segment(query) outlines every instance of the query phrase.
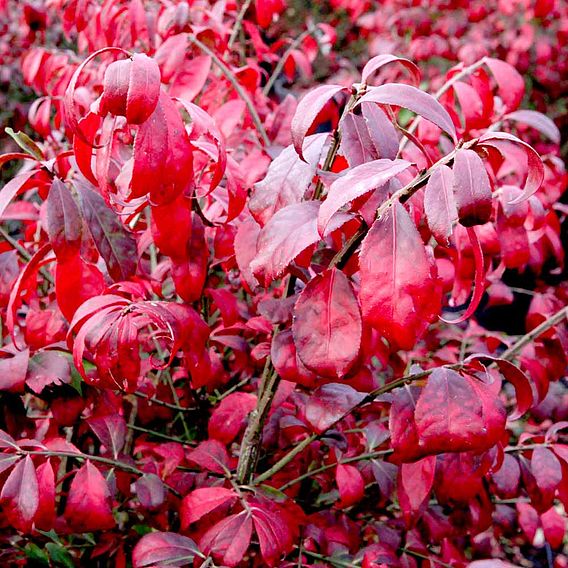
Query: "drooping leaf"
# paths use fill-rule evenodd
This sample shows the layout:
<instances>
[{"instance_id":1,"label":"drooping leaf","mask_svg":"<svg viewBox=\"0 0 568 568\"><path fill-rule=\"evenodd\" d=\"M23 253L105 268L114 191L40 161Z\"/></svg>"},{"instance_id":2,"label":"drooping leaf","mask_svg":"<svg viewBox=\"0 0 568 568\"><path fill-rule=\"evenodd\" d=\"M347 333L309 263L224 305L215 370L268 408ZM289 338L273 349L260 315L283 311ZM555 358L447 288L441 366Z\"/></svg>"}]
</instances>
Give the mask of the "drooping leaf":
<instances>
[{"instance_id":1,"label":"drooping leaf","mask_svg":"<svg viewBox=\"0 0 568 568\"><path fill-rule=\"evenodd\" d=\"M106 204L103 198L98 194L84 187L79 186L78 191L81 209L87 225L97 248L107 266L110 276L116 281L126 280L135 274L137 265L136 240L122 225L116 215Z\"/></svg>"},{"instance_id":2,"label":"drooping leaf","mask_svg":"<svg viewBox=\"0 0 568 568\"><path fill-rule=\"evenodd\" d=\"M410 60L390 54L380 54L370 59L363 68L361 77L363 82L367 82L368 78L375 72L387 64L395 62L400 64L410 72L415 83L418 84L421 76L419 68Z\"/></svg>"},{"instance_id":3,"label":"drooping leaf","mask_svg":"<svg viewBox=\"0 0 568 568\"><path fill-rule=\"evenodd\" d=\"M319 114L327 103L335 96L346 88L339 85L323 85L308 92L299 102L291 124L291 130L293 145L300 158L305 161L303 153L303 145L305 137Z\"/></svg>"},{"instance_id":4,"label":"drooping leaf","mask_svg":"<svg viewBox=\"0 0 568 568\"><path fill-rule=\"evenodd\" d=\"M9 344L0 350L0 391L4 391L16 393L23 393L26 380L26 375L30 358L30 352L28 348L17 350L14 344Z\"/></svg>"},{"instance_id":5,"label":"drooping leaf","mask_svg":"<svg viewBox=\"0 0 568 568\"><path fill-rule=\"evenodd\" d=\"M200 554L197 546L193 540L185 536L171 532L154 532L144 535L134 548L132 555L132 560L134 568L148 568L154 566L168 566L177 567L191 565L195 556Z\"/></svg>"},{"instance_id":6,"label":"drooping leaf","mask_svg":"<svg viewBox=\"0 0 568 568\"><path fill-rule=\"evenodd\" d=\"M526 155L527 159L527 175L522 194L517 197L511 204L519 203L531 197L541 186L544 180L544 165L539 155L531 146L510 133L502 132L487 132L479 138L479 147L490 146L502 153L506 153L507 147L512 144L519 145Z\"/></svg>"},{"instance_id":7,"label":"drooping leaf","mask_svg":"<svg viewBox=\"0 0 568 568\"><path fill-rule=\"evenodd\" d=\"M144 54L136 53L132 58L113 62L106 69L103 84L103 92L100 100L99 111L103 116L107 113L125 117L130 124L140 124L147 120L156 107L160 93L160 70L155 60Z\"/></svg>"},{"instance_id":8,"label":"drooping leaf","mask_svg":"<svg viewBox=\"0 0 568 568\"><path fill-rule=\"evenodd\" d=\"M166 489L163 482L158 475L149 473L142 476L135 482L135 488L136 494L142 506L150 510L159 510L165 502L167 495Z\"/></svg>"},{"instance_id":9,"label":"drooping leaf","mask_svg":"<svg viewBox=\"0 0 568 568\"><path fill-rule=\"evenodd\" d=\"M376 329L396 348L410 349L439 312L440 304L440 291L432 274L432 265L420 236L413 222L403 206L397 202L381 219L376 220L363 242L359 259L361 282L360 298L363 319Z\"/></svg>"},{"instance_id":10,"label":"drooping leaf","mask_svg":"<svg viewBox=\"0 0 568 568\"><path fill-rule=\"evenodd\" d=\"M38 394L42 392L44 388L53 385L67 384L71 382L71 371L69 362L64 355L56 351L45 351L37 352L30 358L25 383L33 391Z\"/></svg>"},{"instance_id":11,"label":"drooping leaf","mask_svg":"<svg viewBox=\"0 0 568 568\"><path fill-rule=\"evenodd\" d=\"M493 75L498 86L500 96L509 111L513 111L517 109L523 99L525 91L525 85L523 77L520 74L512 65L499 59L487 57L484 60Z\"/></svg>"},{"instance_id":12,"label":"drooping leaf","mask_svg":"<svg viewBox=\"0 0 568 568\"><path fill-rule=\"evenodd\" d=\"M321 240L317 227L317 220L321 201L306 201L287 206L277 212L263 228L259 234L256 258L250 264L256 278L263 280L266 285L280 275L295 258L307 248ZM328 232L332 232L351 218L346 214L337 214L328 225Z\"/></svg>"},{"instance_id":13,"label":"drooping leaf","mask_svg":"<svg viewBox=\"0 0 568 568\"><path fill-rule=\"evenodd\" d=\"M447 243L453 231L453 224L458 220L458 214L453 191L454 178L452 169L445 165L441 165L434 170L427 183L424 195L424 207L428 225L434 236L440 243Z\"/></svg>"},{"instance_id":14,"label":"drooping leaf","mask_svg":"<svg viewBox=\"0 0 568 568\"><path fill-rule=\"evenodd\" d=\"M453 169L455 201L461 224L467 227L486 223L490 219L492 211L492 194L488 175L482 160L473 150L461 149L456 152Z\"/></svg>"},{"instance_id":15,"label":"drooping leaf","mask_svg":"<svg viewBox=\"0 0 568 568\"><path fill-rule=\"evenodd\" d=\"M306 367L315 373L326 377L341 378L351 370L357 360L361 346L362 326L360 308L351 284L342 271L332 268L313 278L306 286L297 300L294 311L293 335L298 355Z\"/></svg>"},{"instance_id":16,"label":"drooping leaf","mask_svg":"<svg viewBox=\"0 0 568 568\"><path fill-rule=\"evenodd\" d=\"M553 120L544 114L536 111L523 109L505 115L504 120L513 120L513 121L528 125L542 133L553 142L557 144L560 143L560 132Z\"/></svg>"},{"instance_id":17,"label":"drooping leaf","mask_svg":"<svg viewBox=\"0 0 568 568\"><path fill-rule=\"evenodd\" d=\"M36 473L37 477L39 498L37 511L34 517L34 526L47 532L52 529L55 521L56 514L55 505L55 476L52 464L48 460L37 467Z\"/></svg>"},{"instance_id":18,"label":"drooping leaf","mask_svg":"<svg viewBox=\"0 0 568 568\"><path fill-rule=\"evenodd\" d=\"M26 183L38 171L34 170L30 170L19 174L11 179L0 189L0 218L5 214L6 209L11 202L18 194L22 189Z\"/></svg>"},{"instance_id":19,"label":"drooping leaf","mask_svg":"<svg viewBox=\"0 0 568 568\"><path fill-rule=\"evenodd\" d=\"M71 483L64 513L65 518L70 526L77 532L86 532L113 529L116 523L112 513L112 503L110 491L107 482L101 473L88 459L85 464L79 469Z\"/></svg>"},{"instance_id":20,"label":"drooping leaf","mask_svg":"<svg viewBox=\"0 0 568 568\"><path fill-rule=\"evenodd\" d=\"M411 163L404 160L394 160L379 159L352 168L343 176L339 178L331 184L326 198L320 208L318 218L318 229L321 235L325 234L328 223L336 212L343 206L357 198L385 184L391 179L411 166Z\"/></svg>"},{"instance_id":21,"label":"drooping leaf","mask_svg":"<svg viewBox=\"0 0 568 568\"><path fill-rule=\"evenodd\" d=\"M452 120L445 108L431 95L415 87L400 83L392 83L388 84L369 88L366 94L358 100L358 104L363 104L367 102L372 102L384 105L391 105L405 108L425 118L437 126L451 137L454 142L457 140L456 130Z\"/></svg>"}]
</instances>

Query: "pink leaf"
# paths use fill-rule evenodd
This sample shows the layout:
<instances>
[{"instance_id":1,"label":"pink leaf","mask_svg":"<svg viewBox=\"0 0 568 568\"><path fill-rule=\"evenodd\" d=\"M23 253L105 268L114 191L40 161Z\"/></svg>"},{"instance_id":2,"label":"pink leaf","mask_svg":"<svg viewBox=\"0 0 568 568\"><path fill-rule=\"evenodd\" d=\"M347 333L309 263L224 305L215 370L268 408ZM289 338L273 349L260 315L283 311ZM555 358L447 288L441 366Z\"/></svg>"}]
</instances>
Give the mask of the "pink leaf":
<instances>
[{"instance_id":1,"label":"pink leaf","mask_svg":"<svg viewBox=\"0 0 568 568\"><path fill-rule=\"evenodd\" d=\"M303 142L308 132L319 114L327 103L336 95L340 92L347 89L339 85L323 85L312 90L305 95L299 102L291 124L291 128L293 145L300 158L305 161L303 153Z\"/></svg>"},{"instance_id":2,"label":"pink leaf","mask_svg":"<svg viewBox=\"0 0 568 568\"><path fill-rule=\"evenodd\" d=\"M134 568L149 568L153 566L180 566L190 564L199 552L195 543L192 539L182 535L170 532L153 532L147 534L142 537L135 547L132 554L132 560Z\"/></svg>"},{"instance_id":3,"label":"pink leaf","mask_svg":"<svg viewBox=\"0 0 568 568\"><path fill-rule=\"evenodd\" d=\"M321 201L307 201L290 205L280 210L274 215L260 232L256 257L251 263L252 271L256 277L263 280L267 284L283 273L283 272L294 259L308 247L318 242L321 238L317 229L317 219ZM329 224L328 233L334 231L351 218L345 214L337 214Z\"/></svg>"},{"instance_id":4,"label":"pink leaf","mask_svg":"<svg viewBox=\"0 0 568 568\"><path fill-rule=\"evenodd\" d=\"M108 415L89 419L88 423L90 427L108 451L110 451L113 457L117 459L124 446L126 439L127 426L123 417L118 415Z\"/></svg>"},{"instance_id":5,"label":"pink leaf","mask_svg":"<svg viewBox=\"0 0 568 568\"><path fill-rule=\"evenodd\" d=\"M364 320L376 329L396 348L409 349L413 347L417 339L421 336L440 309L440 292L432 275L432 265L417 229L404 207L397 202L382 218L375 221L362 244L359 262L361 279L360 301Z\"/></svg>"},{"instance_id":6,"label":"pink leaf","mask_svg":"<svg viewBox=\"0 0 568 568\"><path fill-rule=\"evenodd\" d=\"M498 86L500 96L508 110L513 111L518 108L524 96L525 90L525 86L524 79L516 69L510 64L500 60L486 57L485 62L493 75Z\"/></svg>"},{"instance_id":7,"label":"pink leaf","mask_svg":"<svg viewBox=\"0 0 568 568\"><path fill-rule=\"evenodd\" d=\"M404 463L400 466L398 478L398 493L399 501L407 526L411 526L413 521L417 516L426 502L434 483L436 460L436 456L430 456L413 463Z\"/></svg>"},{"instance_id":8,"label":"pink leaf","mask_svg":"<svg viewBox=\"0 0 568 568\"><path fill-rule=\"evenodd\" d=\"M318 230L321 235L325 234L328 223L335 213L343 206L357 198L383 185L400 173L410 167L411 163L404 160L395 160L379 159L351 168L347 173L336 180L331 185L326 198L319 210L318 223Z\"/></svg>"},{"instance_id":9,"label":"pink leaf","mask_svg":"<svg viewBox=\"0 0 568 568\"><path fill-rule=\"evenodd\" d=\"M445 165L440 165L432 174L427 183L424 196L424 208L429 228L436 239L442 244L446 244L453 231L453 224L458 220L458 214L453 191L454 176L452 169Z\"/></svg>"},{"instance_id":10,"label":"pink leaf","mask_svg":"<svg viewBox=\"0 0 568 568\"><path fill-rule=\"evenodd\" d=\"M246 511L241 512L230 516L221 521L208 530L202 537L199 543L201 550L223 564L232 567L236 566L242 559L249 546L252 534L252 528L253 524L250 514Z\"/></svg>"},{"instance_id":11,"label":"pink leaf","mask_svg":"<svg viewBox=\"0 0 568 568\"><path fill-rule=\"evenodd\" d=\"M9 180L0 190L0 218L5 214L6 209L11 202L18 194L25 184L37 171L36 170L32 170L20 174Z\"/></svg>"},{"instance_id":12,"label":"pink leaf","mask_svg":"<svg viewBox=\"0 0 568 568\"><path fill-rule=\"evenodd\" d=\"M358 302L348 278L339 270L332 268L313 278L306 286L297 300L294 311L293 335L298 355L307 368L320 375L333 378L341 378L349 372L357 360L361 346L362 332L361 314Z\"/></svg>"},{"instance_id":13,"label":"pink leaf","mask_svg":"<svg viewBox=\"0 0 568 568\"><path fill-rule=\"evenodd\" d=\"M330 383L321 386L314 391L308 400L305 411L307 421L313 428L315 432L319 434L325 431L357 405L365 398L364 394L357 391L349 385L336 383Z\"/></svg>"},{"instance_id":14,"label":"pink leaf","mask_svg":"<svg viewBox=\"0 0 568 568\"><path fill-rule=\"evenodd\" d=\"M29 454L16 465L6 480L0 494L0 499L4 504L4 510L9 522L20 530L26 532L30 530L33 519L38 509L39 503L39 488L35 467Z\"/></svg>"},{"instance_id":15,"label":"pink leaf","mask_svg":"<svg viewBox=\"0 0 568 568\"><path fill-rule=\"evenodd\" d=\"M285 148L272 162L264 179L255 184L249 202L249 209L258 223L264 226L276 212L289 205L300 202L311 183L316 171L320 155L326 135L309 136L306 141L304 150L306 157L306 161L302 161L292 146Z\"/></svg>"},{"instance_id":16,"label":"pink leaf","mask_svg":"<svg viewBox=\"0 0 568 568\"><path fill-rule=\"evenodd\" d=\"M183 499L180 512L181 524L182 530L186 530L191 524L197 521L212 511L224 504L234 502L238 497L234 490L221 487L205 487L193 491Z\"/></svg>"},{"instance_id":17,"label":"pink leaf","mask_svg":"<svg viewBox=\"0 0 568 568\"><path fill-rule=\"evenodd\" d=\"M455 199L461 224L467 227L486 223L490 219L492 211L492 196L489 178L482 159L472 150L461 149L456 152L453 169L454 175L454 185Z\"/></svg>"},{"instance_id":18,"label":"pink leaf","mask_svg":"<svg viewBox=\"0 0 568 568\"><path fill-rule=\"evenodd\" d=\"M489 132L480 137L478 144L482 147L485 146L495 147L499 152L506 151L510 144L519 144L527 156L527 177L522 194L512 201L511 204L515 204L530 198L541 186L544 180L544 166L539 155L532 147L515 136L511 134L503 132Z\"/></svg>"},{"instance_id":19,"label":"pink leaf","mask_svg":"<svg viewBox=\"0 0 568 568\"><path fill-rule=\"evenodd\" d=\"M358 104L362 104L366 102L372 102L385 105L391 105L406 108L428 120L450 135L450 136L455 143L457 139L455 127L449 114L441 104L431 95L415 87L400 83L393 83L375 87L371 87L365 95L359 99Z\"/></svg>"},{"instance_id":20,"label":"pink leaf","mask_svg":"<svg viewBox=\"0 0 568 568\"><path fill-rule=\"evenodd\" d=\"M382 67L390 63L395 62L399 63L407 69L411 74L413 79L416 84L420 83L421 74L419 68L410 60L390 54L380 54L370 59L365 65L362 71L362 82L366 82L371 75Z\"/></svg>"},{"instance_id":21,"label":"pink leaf","mask_svg":"<svg viewBox=\"0 0 568 568\"><path fill-rule=\"evenodd\" d=\"M560 132L554 121L547 116L539 112L531 110L519 110L505 115L504 120L511 120L528 125L542 133L554 143L559 144L560 142Z\"/></svg>"}]
</instances>

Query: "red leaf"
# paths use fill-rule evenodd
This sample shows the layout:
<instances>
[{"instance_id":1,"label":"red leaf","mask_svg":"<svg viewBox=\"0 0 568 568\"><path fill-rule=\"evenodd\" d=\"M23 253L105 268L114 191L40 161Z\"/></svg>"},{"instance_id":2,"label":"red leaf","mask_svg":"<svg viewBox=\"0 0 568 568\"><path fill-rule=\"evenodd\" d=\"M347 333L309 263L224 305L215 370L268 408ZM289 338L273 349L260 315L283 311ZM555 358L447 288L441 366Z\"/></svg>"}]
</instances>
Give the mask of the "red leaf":
<instances>
[{"instance_id":1,"label":"red leaf","mask_svg":"<svg viewBox=\"0 0 568 568\"><path fill-rule=\"evenodd\" d=\"M506 414L501 402L489 384L471 377L465 377L450 369L437 367L431 374L416 404L415 421L420 447L429 453L473 451L487 450L497 442L504 433Z\"/></svg>"},{"instance_id":2,"label":"red leaf","mask_svg":"<svg viewBox=\"0 0 568 568\"><path fill-rule=\"evenodd\" d=\"M305 161L303 154L303 145L305 137L319 114L327 103L336 95L347 88L339 85L323 85L308 92L299 102L291 124L291 129L293 145L300 158Z\"/></svg>"},{"instance_id":3,"label":"red leaf","mask_svg":"<svg viewBox=\"0 0 568 568\"><path fill-rule=\"evenodd\" d=\"M416 404L420 391L419 387L412 387L405 385L404 387L393 390L391 406L389 416L389 428L391 436L392 448L394 450L393 461L411 461L427 454L420 448L418 434L415 419L415 410Z\"/></svg>"},{"instance_id":4,"label":"red leaf","mask_svg":"<svg viewBox=\"0 0 568 568\"><path fill-rule=\"evenodd\" d=\"M453 224L458 220L458 213L453 191L454 177L452 169L445 165L441 165L434 170L427 183L424 196L424 208L429 228L432 232L433 236L442 244L446 244L453 231Z\"/></svg>"},{"instance_id":5,"label":"red leaf","mask_svg":"<svg viewBox=\"0 0 568 568\"><path fill-rule=\"evenodd\" d=\"M173 199L191 186L193 179L193 162L192 147L184 125L177 109L169 96L162 92L157 105L151 116L141 125L135 138L131 187L131 197L141 197L149 194L152 204L163 203Z\"/></svg>"},{"instance_id":6,"label":"red leaf","mask_svg":"<svg viewBox=\"0 0 568 568\"><path fill-rule=\"evenodd\" d=\"M136 273L137 259L136 240L125 228L117 216L106 204L103 198L99 194L79 185L78 190L81 209L90 232L97 248L105 262L110 276L115 281L127 280Z\"/></svg>"},{"instance_id":7,"label":"red leaf","mask_svg":"<svg viewBox=\"0 0 568 568\"><path fill-rule=\"evenodd\" d=\"M490 219L492 211L492 194L488 175L482 160L473 150L461 149L456 152L453 169L455 200L457 206L459 219L462 225L467 227L486 223Z\"/></svg>"},{"instance_id":8,"label":"red leaf","mask_svg":"<svg viewBox=\"0 0 568 568\"><path fill-rule=\"evenodd\" d=\"M298 355L308 369L322 376L334 378L341 378L349 372L357 360L361 346L362 330L361 315L357 299L348 278L339 270L332 268L313 278L306 286L298 298L294 310L293 335Z\"/></svg>"},{"instance_id":9,"label":"red leaf","mask_svg":"<svg viewBox=\"0 0 568 568\"><path fill-rule=\"evenodd\" d=\"M25 381L27 386L33 391L39 395L46 386L66 384L71 383L71 371L69 362L64 355L56 351L41 351L36 353L30 358Z\"/></svg>"},{"instance_id":10,"label":"red leaf","mask_svg":"<svg viewBox=\"0 0 568 568\"><path fill-rule=\"evenodd\" d=\"M18 462L6 480L0 494L0 499L4 504L3 508L10 524L24 532L28 532L31 528L32 522L39 506L39 492L38 481L35 468L31 458L29 455Z\"/></svg>"},{"instance_id":11,"label":"red leaf","mask_svg":"<svg viewBox=\"0 0 568 568\"><path fill-rule=\"evenodd\" d=\"M347 160L349 166L354 167L379 158L379 154L374 145L369 133L366 120L363 116L356 115L352 113L348 113L344 118L340 124L341 138L341 149L343 154ZM375 104L371 106L376 108Z\"/></svg>"},{"instance_id":12,"label":"red leaf","mask_svg":"<svg viewBox=\"0 0 568 568\"><path fill-rule=\"evenodd\" d=\"M256 277L264 280L266 285L279 276L297 256L310 246L318 242L321 238L317 229L317 217L321 202L317 201L308 201L290 205L277 212L269 221L261 231L259 236L256 257L251 263L251 269ZM332 232L351 218L345 214L337 214L329 224L328 232Z\"/></svg>"},{"instance_id":13,"label":"red leaf","mask_svg":"<svg viewBox=\"0 0 568 568\"><path fill-rule=\"evenodd\" d=\"M567 523L566 518L558 513L554 507L552 507L540 516L540 518L545 537L547 541L553 549L559 548L562 546L567 529Z\"/></svg>"},{"instance_id":14,"label":"red leaf","mask_svg":"<svg viewBox=\"0 0 568 568\"><path fill-rule=\"evenodd\" d=\"M518 108L524 96L525 90L524 79L516 69L510 64L497 59L486 57L484 60L494 77L497 83L500 97L509 111L513 111Z\"/></svg>"},{"instance_id":15,"label":"red leaf","mask_svg":"<svg viewBox=\"0 0 568 568\"><path fill-rule=\"evenodd\" d=\"M241 511L240 513L229 516L215 525L204 534L200 540L199 544L202 551L206 554L210 555L216 560L230 567L236 566L242 559L249 546L252 534L252 528L253 524L250 514L246 511Z\"/></svg>"},{"instance_id":16,"label":"red leaf","mask_svg":"<svg viewBox=\"0 0 568 568\"><path fill-rule=\"evenodd\" d=\"M51 530L54 524L56 515L55 490L55 477L52 465L49 460L37 467L37 476L39 497L38 508L34 518L34 523L35 527L45 531Z\"/></svg>"},{"instance_id":17,"label":"red leaf","mask_svg":"<svg viewBox=\"0 0 568 568\"><path fill-rule=\"evenodd\" d=\"M26 379L26 375L30 358L29 349L17 350L14 344L9 344L0 350L0 391L19 393L23 393Z\"/></svg>"},{"instance_id":18,"label":"red leaf","mask_svg":"<svg viewBox=\"0 0 568 568\"><path fill-rule=\"evenodd\" d=\"M483 296L485 289L484 282L485 284L484 264L483 253L480 242L474 227L468 227L467 231L472 247L475 265L474 288L474 292L468 307L464 313L456 319L450 320L440 318L447 323L460 323L466 320L473 315L479 304Z\"/></svg>"},{"instance_id":19,"label":"red leaf","mask_svg":"<svg viewBox=\"0 0 568 568\"><path fill-rule=\"evenodd\" d=\"M270 567L280 566L282 556L291 552L299 536L299 525L304 522L303 511L292 501L287 501L281 505L260 496L249 500L248 504L250 508L255 530L257 534L262 557L265 563Z\"/></svg>"},{"instance_id":20,"label":"red leaf","mask_svg":"<svg viewBox=\"0 0 568 568\"><path fill-rule=\"evenodd\" d=\"M5 184L0 190L0 218L5 214L6 209L10 203L18 194L25 184L37 172L36 170L32 170L20 174L14 177Z\"/></svg>"},{"instance_id":21,"label":"red leaf","mask_svg":"<svg viewBox=\"0 0 568 568\"><path fill-rule=\"evenodd\" d=\"M527 178L522 193L510 203L515 204L524 201L533 195L541 186L544 180L544 166L540 157L536 151L528 144L511 134L503 132L489 132L480 137L478 144L482 147L487 146L495 148L500 152L507 152L507 147L511 144L515 144L520 145L527 158Z\"/></svg>"},{"instance_id":22,"label":"red leaf","mask_svg":"<svg viewBox=\"0 0 568 568\"><path fill-rule=\"evenodd\" d=\"M357 391L349 385L336 383L330 383L321 386L314 391L308 400L305 410L306 421L311 425L316 433L320 434L325 431L361 402L365 398L364 394Z\"/></svg>"},{"instance_id":23,"label":"red leaf","mask_svg":"<svg viewBox=\"0 0 568 568\"><path fill-rule=\"evenodd\" d=\"M250 393L240 392L235 392L224 398L221 402L214 410L210 418L208 425L208 429L209 437L220 441L225 444L229 444L237 437L244 426L249 413L255 408L257 399L256 395Z\"/></svg>"},{"instance_id":24,"label":"red leaf","mask_svg":"<svg viewBox=\"0 0 568 568\"><path fill-rule=\"evenodd\" d=\"M72 480L64 513L65 519L75 532L87 532L99 530L106 530L114 528L116 524L112 514L112 503L110 491L106 480L96 467L88 460L78 471Z\"/></svg>"},{"instance_id":25,"label":"red leaf","mask_svg":"<svg viewBox=\"0 0 568 568\"><path fill-rule=\"evenodd\" d=\"M518 516L518 521L521 528L525 534L530 544L532 545L539 525L539 517L537 512L529 503L519 502L516 505Z\"/></svg>"},{"instance_id":26,"label":"red leaf","mask_svg":"<svg viewBox=\"0 0 568 568\"><path fill-rule=\"evenodd\" d=\"M358 104L362 104L366 102L372 102L385 105L392 105L406 108L428 120L450 135L450 136L455 143L457 139L455 127L450 116L444 107L431 95L415 87L400 83L393 83L375 87L370 87L365 95L359 99Z\"/></svg>"},{"instance_id":27,"label":"red leaf","mask_svg":"<svg viewBox=\"0 0 568 568\"><path fill-rule=\"evenodd\" d=\"M118 415L108 415L89 419L88 423L90 427L105 447L107 451L110 451L115 460L117 459L124 446L126 439L127 426L123 417Z\"/></svg>"},{"instance_id":28,"label":"red leaf","mask_svg":"<svg viewBox=\"0 0 568 568\"><path fill-rule=\"evenodd\" d=\"M434 482L436 465L436 456L430 456L413 463L403 463L400 467L398 477L398 494L400 506L407 526L412 526L414 520L418 515L425 504L432 488Z\"/></svg>"},{"instance_id":29,"label":"red leaf","mask_svg":"<svg viewBox=\"0 0 568 568\"><path fill-rule=\"evenodd\" d=\"M365 482L359 470L353 465L338 464L336 471L336 482L338 487L340 499L337 504L338 507L344 509L348 508L362 500L365 492Z\"/></svg>"},{"instance_id":30,"label":"red leaf","mask_svg":"<svg viewBox=\"0 0 568 568\"><path fill-rule=\"evenodd\" d=\"M147 534L142 537L135 547L132 554L132 560L134 568L149 568L153 566L170 566L174 567L190 564L199 552L194 541L185 536L170 532L153 532Z\"/></svg>"},{"instance_id":31,"label":"red leaf","mask_svg":"<svg viewBox=\"0 0 568 568\"><path fill-rule=\"evenodd\" d=\"M307 160L302 161L292 146L285 148L272 162L264 179L255 184L249 202L249 208L256 221L263 226L270 220L277 211L291 204L300 202L311 183L316 171L323 144L325 140L325 135L308 136L304 149Z\"/></svg>"},{"instance_id":32,"label":"red leaf","mask_svg":"<svg viewBox=\"0 0 568 568\"><path fill-rule=\"evenodd\" d=\"M382 67L390 63L395 62L399 63L406 68L410 72L415 83L419 85L421 76L419 68L410 60L390 54L380 54L370 59L365 65L362 71L362 82L366 82L371 75Z\"/></svg>"},{"instance_id":33,"label":"red leaf","mask_svg":"<svg viewBox=\"0 0 568 568\"><path fill-rule=\"evenodd\" d=\"M221 505L235 501L238 497L234 490L221 487L205 487L193 491L185 497L182 501L180 512L181 526L182 530L186 530L191 524L197 521Z\"/></svg>"},{"instance_id":34,"label":"red leaf","mask_svg":"<svg viewBox=\"0 0 568 568\"><path fill-rule=\"evenodd\" d=\"M346 174L340 177L331 184L325 200L320 208L318 218L318 230L321 235L325 234L329 222L335 213L343 206L357 198L383 185L400 173L410 167L411 163L404 160L394 160L380 159L357 166L348 170Z\"/></svg>"},{"instance_id":35,"label":"red leaf","mask_svg":"<svg viewBox=\"0 0 568 568\"><path fill-rule=\"evenodd\" d=\"M160 93L160 71L156 61L143 54L134 54L131 59L122 60L113 62L106 68L103 85L103 91L98 109L103 116L108 113L118 116L125 116L129 124L140 124L147 120L156 107Z\"/></svg>"},{"instance_id":36,"label":"red leaf","mask_svg":"<svg viewBox=\"0 0 568 568\"><path fill-rule=\"evenodd\" d=\"M432 275L432 265L420 236L414 224L404 207L397 202L382 218L375 221L363 242L359 259L361 280L360 300L364 320L380 332L391 344L394 348L411 349L439 311L440 303L440 291Z\"/></svg>"}]
</instances>

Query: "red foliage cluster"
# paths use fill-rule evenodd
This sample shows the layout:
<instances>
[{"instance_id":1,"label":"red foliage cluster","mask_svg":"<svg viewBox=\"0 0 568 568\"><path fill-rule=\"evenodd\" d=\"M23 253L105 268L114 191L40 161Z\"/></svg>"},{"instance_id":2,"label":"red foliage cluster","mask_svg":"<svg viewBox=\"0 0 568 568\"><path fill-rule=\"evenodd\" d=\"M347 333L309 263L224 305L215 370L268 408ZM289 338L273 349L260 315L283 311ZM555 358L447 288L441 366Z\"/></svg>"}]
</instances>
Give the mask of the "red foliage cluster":
<instances>
[{"instance_id":1,"label":"red foliage cluster","mask_svg":"<svg viewBox=\"0 0 568 568\"><path fill-rule=\"evenodd\" d=\"M19 47L5 67L20 65L24 82L35 94L25 132L9 132L14 149L0 156L0 164L21 164L0 192L0 300L2 332L0 354L0 488L2 558L15 565L217 566L460 567L567 565L568 451L565 381L568 338L562 223L568 211L560 201L567 184L557 125L543 113L523 108L525 81L515 66L524 65L520 46L501 51L511 34L528 35L484 3L450 2L399 10L401 2L388 2L376 13L362 1L330 3L347 10L353 23L347 35L366 29L369 55L359 71L334 52L335 27L308 19L306 32L288 30L285 0L225 1L51 0L44 5L0 3ZM542 20L537 47L562 35L566 20L560 6L523 2L523 10ZM404 46L387 42L385 25L411 37L409 52L419 60L428 55L426 79L412 59L385 53ZM295 78L309 84L322 56L329 65L329 80L298 94ZM459 38L459 62L448 70L431 57L454 58L436 42ZM546 78L563 77L565 60L549 56ZM503 25L501 43L477 41ZM453 14L463 15L472 25L452 23Z\"/></svg>"}]
</instances>

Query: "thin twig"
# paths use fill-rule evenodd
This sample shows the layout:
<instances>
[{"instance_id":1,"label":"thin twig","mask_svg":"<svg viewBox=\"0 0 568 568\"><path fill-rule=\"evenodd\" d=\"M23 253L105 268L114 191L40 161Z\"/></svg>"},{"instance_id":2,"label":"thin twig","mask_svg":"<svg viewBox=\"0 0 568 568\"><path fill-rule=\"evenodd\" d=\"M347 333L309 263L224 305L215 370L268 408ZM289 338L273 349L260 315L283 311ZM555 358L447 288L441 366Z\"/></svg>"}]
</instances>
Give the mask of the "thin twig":
<instances>
[{"instance_id":1,"label":"thin twig","mask_svg":"<svg viewBox=\"0 0 568 568\"><path fill-rule=\"evenodd\" d=\"M454 75L447 81L442 86L434 95L434 98L438 99L450 89L457 82L473 73L485 63L486 58L484 57ZM408 133L412 135L416 130L422 118L419 114L414 119L407 130ZM400 154L406 146L409 140L407 137L403 137L399 145L398 153Z\"/></svg>"},{"instance_id":2,"label":"thin twig","mask_svg":"<svg viewBox=\"0 0 568 568\"><path fill-rule=\"evenodd\" d=\"M103 457L84 454L79 454L74 452L54 451L41 451L19 449L17 453L21 455L52 457L59 457L72 458L82 460L88 460L99 463L131 473L143 476L145 472L136 467L121 461ZM165 487L176 496L181 497L181 494L176 490L164 482Z\"/></svg>"},{"instance_id":3,"label":"thin twig","mask_svg":"<svg viewBox=\"0 0 568 568\"><path fill-rule=\"evenodd\" d=\"M376 398L406 384L428 377L435 369L430 369L413 374L404 376L370 392L358 403L331 424L322 433L309 435L299 444L293 448L269 469L255 478L251 485L257 485L267 480L284 468L300 453L311 444L323 436L327 431L349 415L358 408L372 401ZM534 339L567 317L568 307L565 307L551 317L529 333L523 336L501 355L500 359L512 360L517 352ZM458 370L462 368L462 363L444 366L453 370ZM515 451L512 447L506 451ZM526 446L522 449L531 449Z\"/></svg>"},{"instance_id":4,"label":"thin twig","mask_svg":"<svg viewBox=\"0 0 568 568\"><path fill-rule=\"evenodd\" d=\"M294 40L292 42L283 54L263 89L263 93L266 97L270 92L275 82L280 75L291 52L297 48L302 43L304 39L318 30L318 27L312 27L303 32Z\"/></svg>"},{"instance_id":5,"label":"thin twig","mask_svg":"<svg viewBox=\"0 0 568 568\"><path fill-rule=\"evenodd\" d=\"M251 100L232 72L227 66L211 49L192 34L188 34L189 41L195 45L207 55L211 57L212 61L216 65L231 84L245 103L257 130L262 140L264 146L270 146L270 141L260 118Z\"/></svg>"},{"instance_id":6,"label":"thin twig","mask_svg":"<svg viewBox=\"0 0 568 568\"><path fill-rule=\"evenodd\" d=\"M252 0L245 0L237 17L228 43L228 48L231 49L239 34L245 14L248 9L250 5Z\"/></svg>"}]
</instances>

